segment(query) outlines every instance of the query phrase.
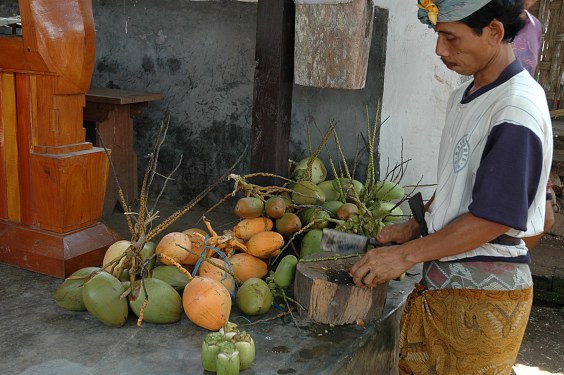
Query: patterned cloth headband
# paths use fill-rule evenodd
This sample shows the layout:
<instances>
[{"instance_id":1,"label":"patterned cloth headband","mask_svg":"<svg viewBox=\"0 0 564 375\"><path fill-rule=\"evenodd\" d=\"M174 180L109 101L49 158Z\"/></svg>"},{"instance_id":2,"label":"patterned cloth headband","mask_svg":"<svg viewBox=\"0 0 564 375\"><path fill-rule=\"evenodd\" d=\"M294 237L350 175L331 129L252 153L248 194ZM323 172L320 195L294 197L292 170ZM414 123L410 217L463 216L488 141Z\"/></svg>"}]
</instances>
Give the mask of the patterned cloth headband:
<instances>
[{"instance_id":1,"label":"patterned cloth headband","mask_svg":"<svg viewBox=\"0 0 564 375\"><path fill-rule=\"evenodd\" d=\"M477 11L492 0L418 0L418 18L422 23L427 24L431 27L435 26L437 22L452 22L461 20Z\"/></svg>"}]
</instances>

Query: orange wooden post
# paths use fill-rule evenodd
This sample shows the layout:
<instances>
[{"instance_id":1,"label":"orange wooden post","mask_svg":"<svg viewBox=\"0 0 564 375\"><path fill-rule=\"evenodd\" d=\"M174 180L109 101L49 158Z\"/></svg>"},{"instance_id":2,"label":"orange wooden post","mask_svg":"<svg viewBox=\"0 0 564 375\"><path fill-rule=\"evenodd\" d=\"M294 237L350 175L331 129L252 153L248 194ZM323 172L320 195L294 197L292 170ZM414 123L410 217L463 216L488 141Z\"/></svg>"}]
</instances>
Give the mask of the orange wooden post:
<instances>
[{"instance_id":1,"label":"orange wooden post","mask_svg":"<svg viewBox=\"0 0 564 375\"><path fill-rule=\"evenodd\" d=\"M95 37L91 0L19 0L22 28L22 35L0 36L0 157L0 261L38 272L64 278L80 267L100 264L107 247L119 238L117 234L100 222L109 164L103 150L85 141L85 131L83 127L83 108L94 65Z\"/></svg>"}]
</instances>

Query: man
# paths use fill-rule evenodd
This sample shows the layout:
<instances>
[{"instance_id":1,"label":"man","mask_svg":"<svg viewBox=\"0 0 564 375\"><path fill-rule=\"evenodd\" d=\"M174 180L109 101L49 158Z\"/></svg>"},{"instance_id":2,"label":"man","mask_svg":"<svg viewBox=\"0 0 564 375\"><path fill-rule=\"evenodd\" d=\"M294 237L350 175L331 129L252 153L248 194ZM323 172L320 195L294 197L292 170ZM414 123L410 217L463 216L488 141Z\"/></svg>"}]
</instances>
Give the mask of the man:
<instances>
[{"instance_id":1,"label":"man","mask_svg":"<svg viewBox=\"0 0 564 375\"><path fill-rule=\"evenodd\" d=\"M545 192L551 162L552 142L551 124L544 91L516 59L510 43L523 24L521 17L522 2L518 0L420 0L418 17L434 28L437 34L436 53L448 68L463 75L473 75L473 80L453 92L449 100L439 154L437 188L427 208L426 220L430 235L418 239L419 226L413 219L405 223L384 228L378 236L380 242L398 242L399 246L377 248L370 251L350 269L356 284L371 287L395 278L418 263L424 262L422 281L408 299L401 324L400 345L400 370L402 374L510 374L523 337L532 303L532 284L527 247L521 239L542 232L546 199Z\"/></svg>"}]
</instances>

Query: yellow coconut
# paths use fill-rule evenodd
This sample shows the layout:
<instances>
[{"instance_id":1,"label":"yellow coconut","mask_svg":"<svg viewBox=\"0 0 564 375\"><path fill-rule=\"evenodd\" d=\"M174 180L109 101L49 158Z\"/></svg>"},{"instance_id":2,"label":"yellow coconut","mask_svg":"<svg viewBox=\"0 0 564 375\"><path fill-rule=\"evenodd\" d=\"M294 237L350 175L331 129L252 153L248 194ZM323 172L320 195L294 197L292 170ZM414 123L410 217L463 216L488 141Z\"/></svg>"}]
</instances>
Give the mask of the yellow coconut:
<instances>
[{"instance_id":1,"label":"yellow coconut","mask_svg":"<svg viewBox=\"0 0 564 375\"><path fill-rule=\"evenodd\" d=\"M155 250L156 254L165 254L181 264L196 264L198 257L184 249L192 249L192 244L190 238L187 234L180 232L172 232L165 235L159 242ZM171 265L173 263L161 257L162 264Z\"/></svg>"}]
</instances>

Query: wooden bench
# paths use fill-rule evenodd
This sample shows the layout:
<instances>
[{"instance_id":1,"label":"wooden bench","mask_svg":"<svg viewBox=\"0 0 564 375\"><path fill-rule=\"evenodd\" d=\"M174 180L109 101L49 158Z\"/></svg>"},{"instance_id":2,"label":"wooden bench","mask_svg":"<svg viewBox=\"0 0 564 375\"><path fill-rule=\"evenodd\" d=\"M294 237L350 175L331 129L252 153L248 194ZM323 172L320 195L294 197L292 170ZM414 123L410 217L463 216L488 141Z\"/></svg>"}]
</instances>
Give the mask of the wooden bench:
<instances>
[{"instance_id":1,"label":"wooden bench","mask_svg":"<svg viewBox=\"0 0 564 375\"><path fill-rule=\"evenodd\" d=\"M86 95L86 104L84 110L84 121L93 122L97 131L95 146L104 147L111 150L111 158L123 192L129 204L133 203L138 197L137 164L137 157L133 145L133 118L141 112L152 101L157 101L163 99L163 94L156 93L103 88L91 88ZM118 200L118 189L112 172L110 171L107 184L102 218L107 218L113 211Z\"/></svg>"}]
</instances>

